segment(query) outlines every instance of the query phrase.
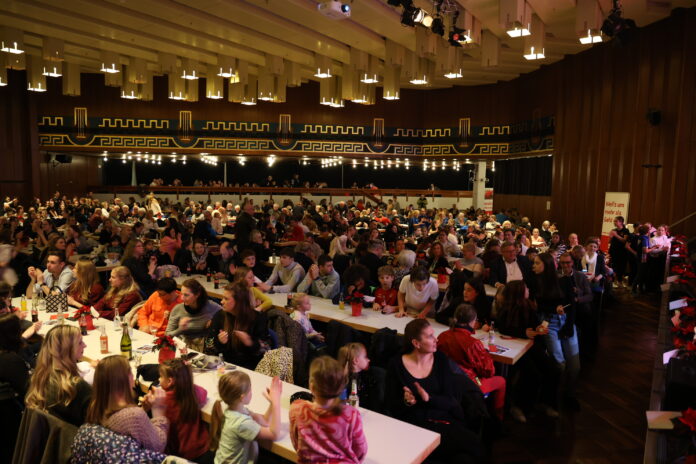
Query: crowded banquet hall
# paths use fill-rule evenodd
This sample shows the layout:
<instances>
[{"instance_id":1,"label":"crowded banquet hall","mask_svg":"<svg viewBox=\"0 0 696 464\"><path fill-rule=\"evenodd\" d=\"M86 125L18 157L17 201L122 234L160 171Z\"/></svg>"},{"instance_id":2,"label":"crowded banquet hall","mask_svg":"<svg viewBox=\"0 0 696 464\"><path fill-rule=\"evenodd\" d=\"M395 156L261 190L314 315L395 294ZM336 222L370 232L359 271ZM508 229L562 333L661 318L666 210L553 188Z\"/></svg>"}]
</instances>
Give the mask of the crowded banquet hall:
<instances>
[{"instance_id":1,"label":"crowded banquet hall","mask_svg":"<svg viewBox=\"0 0 696 464\"><path fill-rule=\"evenodd\" d=\"M0 463L401 464L696 463L696 85L696 0L4 0L0 2L0 282Z\"/></svg>"}]
</instances>

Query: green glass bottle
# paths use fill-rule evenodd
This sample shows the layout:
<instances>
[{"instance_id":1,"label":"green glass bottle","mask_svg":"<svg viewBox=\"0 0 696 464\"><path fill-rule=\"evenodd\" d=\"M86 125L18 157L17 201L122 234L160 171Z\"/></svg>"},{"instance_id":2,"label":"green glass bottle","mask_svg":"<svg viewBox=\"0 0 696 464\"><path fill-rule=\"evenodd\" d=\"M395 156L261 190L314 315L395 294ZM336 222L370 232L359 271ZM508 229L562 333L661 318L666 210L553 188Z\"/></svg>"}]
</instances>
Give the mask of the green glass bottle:
<instances>
[{"instance_id":1,"label":"green glass bottle","mask_svg":"<svg viewBox=\"0 0 696 464\"><path fill-rule=\"evenodd\" d=\"M122 324L122 337L120 343L121 354L127 359L130 360L132 359L132 344L131 339L128 328L127 323L124 321Z\"/></svg>"}]
</instances>

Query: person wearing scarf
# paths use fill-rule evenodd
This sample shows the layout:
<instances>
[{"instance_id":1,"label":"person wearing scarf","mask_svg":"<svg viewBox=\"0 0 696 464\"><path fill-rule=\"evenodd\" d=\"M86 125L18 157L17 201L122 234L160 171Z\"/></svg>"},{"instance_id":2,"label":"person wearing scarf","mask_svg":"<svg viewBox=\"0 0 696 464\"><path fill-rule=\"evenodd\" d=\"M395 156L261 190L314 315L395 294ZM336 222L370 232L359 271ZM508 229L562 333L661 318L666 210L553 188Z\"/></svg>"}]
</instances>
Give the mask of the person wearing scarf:
<instances>
[{"instance_id":1,"label":"person wearing scarf","mask_svg":"<svg viewBox=\"0 0 696 464\"><path fill-rule=\"evenodd\" d=\"M208 249L203 241L199 240L195 240L190 250L182 250L177 256L176 263L183 275L190 267L191 273L205 275L212 266L213 262L209 260Z\"/></svg>"},{"instance_id":2,"label":"person wearing scarf","mask_svg":"<svg viewBox=\"0 0 696 464\"><path fill-rule=\"evenodd\" d=\"M173 337L181 335L189 348L199 351L203 350L203 340L207 333L207 325L216 313L221 309L220 305L209 299L208 295L204 287L195 279L188 279L182 283L181 294L183 302L174 307L170 315L165 334Z\"/></svg>"}]
</instances>

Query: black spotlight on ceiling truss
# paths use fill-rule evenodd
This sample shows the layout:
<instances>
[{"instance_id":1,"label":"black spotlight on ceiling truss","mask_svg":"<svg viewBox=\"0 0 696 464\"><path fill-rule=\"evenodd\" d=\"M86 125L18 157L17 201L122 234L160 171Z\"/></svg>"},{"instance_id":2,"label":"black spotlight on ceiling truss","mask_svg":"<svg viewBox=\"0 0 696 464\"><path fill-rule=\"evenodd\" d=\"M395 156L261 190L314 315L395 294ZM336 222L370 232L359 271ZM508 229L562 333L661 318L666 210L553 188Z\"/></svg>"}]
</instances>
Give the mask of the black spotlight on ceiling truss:
<instances>
[{"instance_id":1,"label":"black spotlight on ceiling truss","mask_svg":"<svg viewBox=\"0 0 696 464\"><path fill-rule=\"evenodd\" d=\"M441 17L436 17L433 21L431 28L431 31L435 34L442 36L443 36L445 31L444 24L444 23Z\"/></svg>"},{"instance_id":2,"label":"black spotlight on ceiling truss","mask_svg":"<svg viewBox=\"0 0 696 464\"><path fill-rule=\"evenodd\" d=\"M631 40L635 33L637 26L634 20L622 17L622 8L619 0L613 0L612 5L613 3L612 9L607 17L604 21L601 30L603 34L611 38L615 37L621 45L624 45Z\"/></svg>"}]
</instances>

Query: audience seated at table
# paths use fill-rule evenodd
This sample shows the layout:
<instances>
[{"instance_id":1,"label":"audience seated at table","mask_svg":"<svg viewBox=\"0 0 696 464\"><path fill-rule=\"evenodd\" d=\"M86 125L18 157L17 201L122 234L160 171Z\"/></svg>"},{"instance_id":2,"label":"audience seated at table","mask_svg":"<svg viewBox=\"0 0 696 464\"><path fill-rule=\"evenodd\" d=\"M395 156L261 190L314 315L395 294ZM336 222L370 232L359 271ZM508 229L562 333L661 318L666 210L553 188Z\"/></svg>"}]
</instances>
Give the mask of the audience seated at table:
<instances>
[{"instance_id":1,"label":"audience seated at table","mask_svg":"<svg viewBox=\"0 0 696 464\"><path fill-rule=\"evenodd\" d=\"M195 279L188 279L182 283L181 288L182 303L176 305L170 314L165 335L176 336L181 336L189 347L198 351L203 351L204 339L208 333L209 322L221 309L220 305L211 300L202 284Z\"/></svg>"},{"instance_id":2,"label":"audience seated at table","mask_svg":"<svg viewBox=\"0 0 696 464\"><path fill-rule=\"evenodd\" d=\"M139 328L151 334L181 336L190 348L222 356L229 362L253 369L270 346L267 314L274 300L263 292L287 293L296 291L336 302L362 299L368 308L405 315L432 316L444 324L454 317L457 326L441 335L441 349L454 359L435 351L435 338L426 320L411 321L406 327L406 354L391 362L387 393L379 369L370 367L366 347L356 342L340 350L340 376L326 362L310 387L315 393L315 405L326 405L349 395L354 379L362 405L441 433L441 444L432 457L439 462L482 462L485 458L480 414L469 407L483 402L481 393L492 389L495 414L502 417L501 385L476 385L456 364L475 378L490 378L490 358L470 334L482 322L493 321L502 334L534 340L533 345L508 371L510 417L523 423L535 407L555 418L561 406L577 408L574 387L579 369L579 354L588 355L594 341L584 336L596 329L596 312L604 291L609 293L614 272L620 278L629 271L631 283L649 291L661 279L651 269L653 259L663 262L669 245L668 230L659 227L646 247L646 239L652 232L647 222L634 237L618 218L612 241L611 263L599 249L595 238L586 238L584 248L572 232L566 246L550 221L534 232L530 220L508 211L498 219L475 209L429 208L425 196L406 208L347 199L332 205L328 197L316 202L306 199L256 205L251 201L201 203L188 198L179 203L162 197L157 219L146 204L135 199L61 199L59 194L48 201L35 200L26 208L9 198L0 217L0 272L1 276L0 351L11 370L0 372L0 383L7 380L20 398L29 371L16 358L32 363L32 353L41 350L26 396L27 406L46 410L78 426L83 423L91 392L77 367L84 346L78 328L68 325L51 328L42 343L36 327L11 305L12 292L49 295L55 285L67 294L71 307L90 308L106 320L129 312L144 297L137 314ZM164 459L161 450L201 462L210 459L200 425L201 394L192 389L183 369L160 370L160 381L167 392L167 417L183 419L150 449L143 448L150 422L129 398L131 381L119 356L103 360L108 377L121 385L99 399L104 416L127 415L123 422L106 424L108 418L81 427L74 443L75 462L95 462L105 455ZM314 433L323 433L323 422L342 421L342 413L323 413L303 432L302 418L296 416L293 440L301 462L318 454L329 459L358 459L366 453L358 439L347 440L357 424L351 411L349 431L323 441L335 447L329 456L308 443ZM224 422L233 428L222 434L221 457L257 438L277 438L278 428L262 433L249 421L241 395L250 389L238 378L226 402L240 413ZM181 279L181 295L168 275L185 274L190 266L192 275L210 272L233 283L225 288L222 308L209 297L199 279ZM311 305L324 303L297 293L297 313L313 330ZM78 260L72 270L64 254L90 252L95 238L106 247ZM96 270L109 270L122 255L122 265L111 270L110 287L105 295ZM492 313L483 282L498 286L496 313ZM386 367L388 356L375 350L379 343L369 345L370 357ZM230 445L235 429L242 422L249 437ZM237 235L209 248L198 237L213 243L221 232ZM271 250L284 245L279 262L269 266ZM450 273L448 284L438 283L429 273ZM306 356L289 338L280 342ZM462 302L474 306L460 313L454 311ZM531 245L549 246L548 253L539 253ZM94 443L119 444L96 449ZM187 401L180 400L179 391L187 391ZM8 422L18 411L7 409ZM292 242L279 245L279 236ZM391 256L384 256L386 240ZM133 419L145 428L131 426Z\"/></svg>"},{"instance_id":3,"label":"audience seated at table","mask_svg":"<svg viewBox=\"0 0 696 464\"><path fill-rule=\"evenodd\" d=\"M166 416L166 394L162 388L156 387L147 394L142 407L137 406L133 397L134 380L130 365L127 359L120 355L111 355L100 360L96 367L91 401L87 412L85 423L100 425L118 434L130 436L138 442L145 449L157 452L163 452L166 446L170 423ZM146 409L151 413L152 418L148 417ZM95 442L91 446L99 446L99 442Z\"/></svg>"},{"instance_id":4,"label":"audience seated at table","mask_svg":"<svg viewBox=\"0 0 696 464\"><path fill-rule=\"evenodd\" d=\"M474 337L477 325L477 311L471 304L463 303L457 307L451 320L450 329L440 334L437 339L438 350L442 352L459 366L481 389L483 393L492 395L494 414L502 421L504 413L506 382L503 377L495 375L495 369L491 355L486 349L481 341Z\"/></svg>"},{"instance_id":5,"label":"audience seated at table","mask_svg":"<svg viewBox=\"0 0 696 464\"><path fill-rule=\"evenodd\" d=\"M333 259L327 255L321 255L316 264L311 265L303 280L299 284L297 288L297 292L304 292L317 297L328 299L332 299L340 290L340 277L333 267Z\"/></svg>"},{"instance_id":6,"label":"audience seated at table","mask_svg":"<svg viewBox=\"0 0 696 464\"><path fill-rule=\"evenodd\" d=\"M47 255L46 271L43 271L39 268L32 266L28 268L28 274L30 278L30 283L26 291L27 297L31 298L34 294L46 296L51 292L54 286L58 287L62 292L66 292L74 280L74 276L71 268L66 265L66 260L64 252L59 250L50 250Z\"/></svg>"},{"instance_id":7,"label":"audience seated at table","mask_svg":"<svg viewBox=\"0 0 696 464\"><path fill-rule=\"evenodd\" d=\"M427 320L417 319L408 323L404 332L404 354L393 359L388 368L385 398L390 414L399 419L440 434L440 444L433 454L433 458L443 462L458 463L473 463L485 461L485 450L477 434L471 430L479 424L472 424L462 408L463 382L472 382L462 373L455 373L458 369L446 355L437 351L437 342L433 329Z\"/></svg>"},{"instance_id":8,"label":"audience seated at table","mask_svg":"<svg viewBox=\"0 0 696 464\"><path fill-rule=\"evenodd\" d=\"M408 313L415 314L422 319L429 316L435 311L435 304L439 295L439 290L437 282L435 278L431 277L427 269L423 266L415 266L407 276L403 278L399 287L398 302L398 311L395 317L404 317Z\"/></svg>"},{"instance_id":9,"label":"audience seated at table","mask_svg":"<svg viewBox=\"0 0 696 464\"><path fill-rule=\"evenodd\" d=\"M265 312L273 307L273 303L270 297L254 285L258 282L257 281L252 270L245 266L239 266L236 270L231 280L232 283L237 283L248 288L251 307L258 311Z\"/></svg>"},{"instance_id":10,"label":"audience seated at table","mask_svg":"<svg viewBox=\"0 0 696 464\"><path fill-rule=\"evenodd\" d=\"M305 275L305 272L301 265L294 260L295 253L291 247L281 249L279 262L274 267L271 276L263 283L258 286L265 292L271 291L275 293L286 293L294 291Z\"/></svg>"},{"instance_id":11,"label":"audience seated at table","mask_svg":"<svg viewBox=\"0 0 696 464\"><path fill-rule=\"evenodd\" d=\"M225 287L222 300L222 309L213 316L205 340L205 352L215 355L222 354L227 361L253 370L270 346L270 337L267 320L265 313L254 310L249 301L249 288L245 285L237 283Z\"/></svg>"},{"instance_id":12,"label":"audience seated at table","mask_svg":"<svg viewBox=\"0 0 696 464\"><path fill-rule=\"evenodd\" d=\"M92 314L98 313L99 317L112 320L117 316L123 317L132 309L134 305L141 301L142 299L138 285L134 281L129 269L124 266L118 266L111 271L108 289L101 299L91 306L83 305L83 308L93 310Z\"/></svg>"},{"instance_id":13,"label":"audience seated at table","mask_svg":"<svg viewBox=\"0 0 696 464\"><path fill-rule=\"evenodd\" d=\"M131 239L127 245L122 258L122 265L129 269L134 280L137 284L144 295L150 295L155 289L157 261L157 257L154 255L147 257L143 241L136 239Z\"/></svg>"},{"instance_id":14,"label":"audience seated at table","mask_svg":"<svg viewBox=\"0 0 696 464\"><path fill-rule=\"evenodd\" d=\"M149 297L138 311L137 318L139 330L153 335L160 336L164 335L168 325L169 317L175 307L183 302L181 294L177 289L177 285L174 279L165 277L156 282L156 290Z\"/></svg>"},{"instance_id":15,"label":"audience seated at table","mask_svg":"<svg viewBox=\"0 0 696 464\"><path fill-rule=\"evenodd\" d=\"M82 358L85 346L79 327L67 325L59 325L48 331L38 356L37 363L31 378L25 401L26 407L47 411L59 418L76 426L83 424L92 395L92 388L82 377L77 364Z\"/></svg>"},{"instance_id":16,"label":"audience seated at table","mask_svg":"<svg viewBox=\"0 0 696 464\"><path fill-rule=\"evenodd\" d=\"M92 261L88 259L79 259L72 270L75 279L70 286L67 292L67 296L68 304L73 307L78 308L85 306L91 306L97 303L104 295L104 289L100 282L96 267Z\"/></svg>"}]
</instances>

